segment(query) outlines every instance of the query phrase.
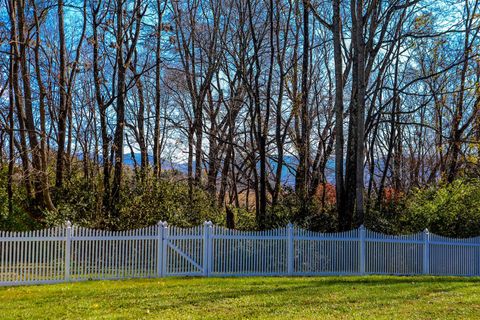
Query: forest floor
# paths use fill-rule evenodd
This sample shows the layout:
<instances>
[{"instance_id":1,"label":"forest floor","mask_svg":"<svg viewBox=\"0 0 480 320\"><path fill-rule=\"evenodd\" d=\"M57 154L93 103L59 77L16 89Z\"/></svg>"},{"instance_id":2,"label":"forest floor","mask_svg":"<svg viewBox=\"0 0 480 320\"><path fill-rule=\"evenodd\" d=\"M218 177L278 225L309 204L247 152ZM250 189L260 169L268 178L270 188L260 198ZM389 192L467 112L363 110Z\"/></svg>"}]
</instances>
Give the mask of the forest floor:
<instances>
[{"instance_id":1,"label":"forest floor","mask_svg":"<svg viewBox=\"0 0 480 320\"><path fill-rule=\"evenodd\" d=\"M93 281L76 283L0 288L0 319L259 319L460 319L480 317L480 278L438 277L346 276L342 277L259 277L237 278L177 278L110 281Z\"/></svg>"}]
</instances>

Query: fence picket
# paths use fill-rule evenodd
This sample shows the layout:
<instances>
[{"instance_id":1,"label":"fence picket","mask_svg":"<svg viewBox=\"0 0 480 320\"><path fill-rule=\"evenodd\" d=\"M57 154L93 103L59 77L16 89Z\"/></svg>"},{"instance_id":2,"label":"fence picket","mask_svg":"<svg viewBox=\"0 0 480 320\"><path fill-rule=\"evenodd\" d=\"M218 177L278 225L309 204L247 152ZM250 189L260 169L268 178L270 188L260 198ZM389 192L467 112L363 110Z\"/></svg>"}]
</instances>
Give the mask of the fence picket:
<instances>
[{"instance_id":1,"label":"fence picket","mask_svg":"<svg viewBox=\"0 0 480 320\"><path fill-rule=\"evenodd\" d=\"M359 255L360 253L359 262L359 273L363 275L364 273L365 275L366 249L366 232L365 228L362 224L359 229Z\"/></svg>"},{"instance_id":2,"label":"fence picket","mask_svg":"<svg viewBox=\"0 0 480 320\"><path fill-rule=\"evenodd\" d=\"M156 261L157 275L158 277L162 277L164 276L163 271L163 248L164 234L163 236L164 229L163 222L159 221L157 225L157 257Z\"/></svg>"},{"instance_id":3,"label":"fence picket","mask_svg":"<svg viewBox=\"0 0 480 320\"><path fill-rule=\"evenodd\" d=\"M287 259L288 266L287 269L287 274L291 276L292 275L294 274L294 228L292 224L288 223L287 227L288 231L288 241L287 248L288 246Z\"/></svg>"},{"instance_id":4,"label":"fence picket","mask_svg":"<svg viewBox=\"0 0 480 320\"><path fill-rule=\"evenodd\" d=\"M425 229L423 233L424 242L423 245L423 272L424 274L428 274L430 273L429 268L429 263L430 265L429 259L430 255L429 251L430 247L429 241L430 243L430 237L428 229Z\"/></svg>"},{"instance_id":5,"label":"fence picket","mask_svg":"<svg viewBox=\"0 0 480 320\"><path fill-rule=\"evenodd\" d=\"M66 237L65 244L66 249L65 250L65 281L69 281L70 279L70 269L71 241L71 222L67 221Z\"/></svg>"}]
</instances>

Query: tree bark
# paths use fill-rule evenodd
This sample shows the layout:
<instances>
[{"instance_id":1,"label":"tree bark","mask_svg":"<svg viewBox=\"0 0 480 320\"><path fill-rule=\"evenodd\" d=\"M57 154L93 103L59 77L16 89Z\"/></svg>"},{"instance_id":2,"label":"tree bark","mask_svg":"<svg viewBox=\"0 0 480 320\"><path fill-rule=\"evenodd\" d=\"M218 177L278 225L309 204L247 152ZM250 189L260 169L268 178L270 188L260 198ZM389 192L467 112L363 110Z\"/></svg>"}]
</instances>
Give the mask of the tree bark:
<instances>
[{"instance_id":1,"label":"tree bark","mask_svg":"<svg viewBox=\"0 0 480 320\"><path fill-rule=\"evenodd\" d=\"M347 230L350 226L350 219L345 208L346 194L344 176L344 144L343 115L344 111L343 94L343 90L344 86L343 81L343 62L341 46L342 30L342 22L340 12L340 0L333 0L332 3L333 14L332 27L333 36L334 58L335 82L335 100L334 104L335 114L335 161L336 207L339 223L339 230Z\"/></svg>"},{"instance_id":2,"label":"tree bark","mask_svg":"<svg viewBox=\"0 0 480 320\"><path fill-rule=\"evenodd\" d=\"M302 59L301 82L301 93L300 116L300 137L297 138L297 144L299 160L296 176L296 191L301 202L300 219L302 219L306 217L308 213L308 208L307 206L309 201L308 194L310 159L310 116L308 103L309 99L309 55L310 51L309 26L309 0L303 0L303 50Z\"/></svg>"},{"instance_id":3,"label":"tree bark","mask_svg":"<svg viewBox=\"0 0 480 320\"><path fill-rule=\"evenodd\" d=\"M65 156L66 125L67 121L67 83L66 79L67 75L66 66L66 48L65 43L64 20L64 16L63 9L64 5L63 0L58 0L57 8L58 10L59 45L60 62L59 79L59 89L60 95L58 121L58 144L57 153L56 176L56 182L55 184L57 188L61 187L63 183Z\"/></svg>"}]
</instances>

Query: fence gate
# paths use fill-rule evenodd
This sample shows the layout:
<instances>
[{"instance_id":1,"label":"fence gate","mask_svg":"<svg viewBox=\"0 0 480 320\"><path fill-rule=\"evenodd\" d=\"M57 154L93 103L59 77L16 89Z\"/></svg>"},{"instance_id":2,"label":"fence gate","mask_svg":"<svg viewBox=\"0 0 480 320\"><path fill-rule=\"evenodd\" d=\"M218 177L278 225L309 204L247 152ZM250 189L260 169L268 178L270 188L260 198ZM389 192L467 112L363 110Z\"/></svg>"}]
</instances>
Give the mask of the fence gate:
<instances>
[{"instance_id":1,"label":"fence gate","mask_svg":"<svg viewBox=\"0 0 480 320\"><path fill-rule=\"evenodd\" d=\"M162 273L166 276L171 275L199 276L208 275L208 240L209 232L211 228L211 224L204 224L204 225L191 228L166 227L166 224L163 229L163 249L162 251L164 264L162 263L164 269Z\"/></svg>"}]
</instances>

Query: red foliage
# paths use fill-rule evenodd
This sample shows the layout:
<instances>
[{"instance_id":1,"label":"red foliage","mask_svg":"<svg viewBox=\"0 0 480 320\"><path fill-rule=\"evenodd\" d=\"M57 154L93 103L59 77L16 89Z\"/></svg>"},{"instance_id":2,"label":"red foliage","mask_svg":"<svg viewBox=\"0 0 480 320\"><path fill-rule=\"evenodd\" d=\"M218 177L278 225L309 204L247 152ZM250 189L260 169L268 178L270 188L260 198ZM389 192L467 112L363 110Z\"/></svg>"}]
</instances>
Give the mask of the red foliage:
<instances>
[{"instance_id":1,"label":"red foliage","mask_svg":"<svg viewBox=\"0 0 480 320\"><path fill-rule=\"evenodd\" d=\"M402 198L404 195L405 194L401 191L393 189L395 188L390 187L386 187L384 190L382 197L383 201L386 202L395 202Z\"/></svg>"},{"instance_id":2,"label":"red foliage","mask_svg":"<svg viewBox=\"0 0 480 320\"><path fill-rule=\"evenodd\" d=\"M334 185L326 182L325 186L322 184L319 185L316 190L315 195L316 200L320 202L324 199L326 205L334 205L336 202L336 190Z\"/></svg>"}]
</instances>

